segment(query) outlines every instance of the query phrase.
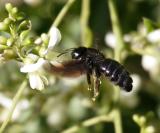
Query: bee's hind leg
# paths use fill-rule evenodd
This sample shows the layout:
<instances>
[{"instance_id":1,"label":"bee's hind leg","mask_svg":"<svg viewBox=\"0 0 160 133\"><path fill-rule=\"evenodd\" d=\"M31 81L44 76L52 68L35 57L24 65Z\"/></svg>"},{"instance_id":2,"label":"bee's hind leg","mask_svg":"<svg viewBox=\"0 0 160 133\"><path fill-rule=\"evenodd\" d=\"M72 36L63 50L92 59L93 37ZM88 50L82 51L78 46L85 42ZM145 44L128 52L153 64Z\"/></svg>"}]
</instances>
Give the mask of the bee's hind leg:
<instances>
[{"instance_id":1,"label":"bee's hind leg","mask_svg":"<svg viewBox=\"0 0 160 133\"><path fill-rule=\"evenodd\" d=\"M91 83L91 77L89 73L87 73L87 77L88 89L90 92L92 90Z\"/></svg>"},{"instance_id":2,"label":"bee's hind leg","mask_svg":"<svg viewBox=\"0 0 160 133\"><path fill-rule=\"evenodd\" d=\"M94 70L93 78L94 84L93 97L92 99L95 100L96 100L96 99L99 94L99 90L101 82L100 77L100 75L98 71Z\"/></svg>"}]
</instances>

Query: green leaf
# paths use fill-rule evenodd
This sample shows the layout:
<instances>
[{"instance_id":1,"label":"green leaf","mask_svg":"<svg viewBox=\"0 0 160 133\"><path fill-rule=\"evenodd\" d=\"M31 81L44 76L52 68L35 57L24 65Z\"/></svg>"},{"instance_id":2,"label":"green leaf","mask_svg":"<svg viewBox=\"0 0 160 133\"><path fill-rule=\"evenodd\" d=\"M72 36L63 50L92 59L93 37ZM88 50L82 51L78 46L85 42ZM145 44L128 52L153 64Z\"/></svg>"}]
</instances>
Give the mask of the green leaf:
<instances>
[{"instance_id":1,"label":"green leaf","mask_svg":"<svg viewBox=\"0 0 160 133\"><path fill-rule=\"evenodd\" d=\"M143 18L143 22L146 28L148 33L151 32L156 29L159 28L158 24L147 18Z\"/></svg>"}]
</instances>

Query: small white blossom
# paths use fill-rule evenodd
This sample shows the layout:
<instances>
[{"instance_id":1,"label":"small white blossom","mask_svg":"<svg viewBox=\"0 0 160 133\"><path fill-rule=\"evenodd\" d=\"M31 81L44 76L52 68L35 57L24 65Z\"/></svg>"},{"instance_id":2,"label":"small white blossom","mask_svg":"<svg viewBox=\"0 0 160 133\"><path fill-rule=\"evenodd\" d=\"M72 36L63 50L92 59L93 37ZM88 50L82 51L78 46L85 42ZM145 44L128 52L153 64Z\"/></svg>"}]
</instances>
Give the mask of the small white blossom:
<instances>
[{"instance_id":1,"label":"small white blossom","mask_svg":"<svg viewBox=\"0 0 160 133\"><path fill-rule=\"evenodd\" d=\"M150 42L155 43L159 41L160 41L160 29L159 29L157 30L156 30L152 32L150 32L147 36L147 38Z\"/></svg>"},{"instance_id":2,"label":"small white blossom","mask_svg":"<svg viewBox=\"0 0 160 133\"><path fill-rule=\"evenodd\" d=\"M131 76L133 80L133 89L130 93L123 91L120 92L121 95L119 96L122 98L120 98L123 105L124 105L130 108L134 108L138 105L139 101L139 99L137 95L138 92L141 84L141 80L139 75L135 74L132 74ZM127 99L129 100L126 100Z\"/></svg>"},{"instance_id":3,"label":"small white blossom","mask_svg":"<svg viewBox=\"0 0 160 133\"><path fill-rule=\"evenodd\" d=\"M37 38L34 42L35 44L40 45L42 43L42 39L41 38Z\"/></svg>"},{"instance_id":4,"label":"small white blossom","mask_svg":"<svg viewBox=\"0 0 160 133\"><path fill-rule=\"evenodd\" d=\"M136 74L132 74L131 76L133 80L133 92L137 92L139 89L141 85L141 80L140 76Z\"/></svg>"},{"instance_id":5,"label":"small white blossom","mask_svg":"<svg viewBox=\"0 0 160 133\"><path fill-rule=\"evenodd\" d=\"M37 62L32 64L27 64L20 68L20 71L24 73L28 73L29 77L29 82L32 89L36 89L40 90L44 89L44 81L46 80L43 75L42 77L41 74L39 72L42 67L46 62L47 61L42 58L39 58Z\"/></svg>"},{"instance_id":6,"label":"small white blossom","mask_svg":"<svg viewBox=\"0 0 160 133\"><path fill-rule=\"evenodd\" d=\"M159 67L158 62L155 57L148 55L144 55L142 58L142 65L145 70L150 72L154 71Z\"/></svg>"},{"instance_id":7,"label":"small white blossom","mask_svg":"<svg viewBox=\"0 0 160 133\"><path fill-rule=\"evenodd\" d=\"M106 44L112 48L115 48L116 46L116 40L115 35L111 32L110 32L106 34L105 39Z\"/></svg>"},{"instance_id":8,"label":"small white blossom","mask_svg":"<svg viewBox=\"0 0 160 133\"><path fill-rule=\"evenodd\" d=\"M60 42L61 38L61 35L60 31L55 27L53 25L49 32L50 40L49 39L48 49L52 49L56 44Z\"/></svg>"},{"instance_id":9,"label":"small white blossom","mask_svg":"<svg viewBox=\"0 0 160 133\"><path fill-rule=\"evenodd\" d=\"M133 37L129 34L125 34L124 37L124 41L127 42L131 42L132 38Z\"/></svg>"},{"instance_id":10,"label":"small white blossom","mask_svg":"<svg viewBox=\"0 0 160 133\"><path fill-rule=\"evenodd\" d=\"M11 105L12 100L7 97L3 94L0 94L0 105L1 105L6 108L9 109Z\"/></svg>"},{"instance_id":11,"label":"small white blossom","mask_svg":"<svg viewBox=\"0 0 160 133\"><path fill-rule=\"evenodd\" d=\"M61 33L60 32L56 27L52 26L49 32L49 37L50 37L47 49L42 52L42 55L46 55L48 52L48 51L53 49L55 45L59 43L61 39Z\"/></svg>"},{"instance_id":12,"label":"small white blossom","mask_svg":"<svg viewBox=\"0 0 160 133\"><path fill-rule=\"evenodd\" d=\"M86 108L87 109L82 102L82 99L85 98L81 95L77 95L73 97L68 106L68 112L70 117L74 119L79 119L83 118L86 114L87 113L86 110L87 112Z\"/></svg>"},{"instance_id":13,"label":"small white blossom","mask_svg":"<svg viewBox=\"0 0 160 133\"><path fill-rule=\"evenodd\" d=\"M66 117L66 109L65 105L61 104L60 104L55 107L57 108L55 108L50 112L49 113L47 120L48 124L55 127L62 125L63 125L64 121L65 123Z\"/></svg>"}]
</instances>

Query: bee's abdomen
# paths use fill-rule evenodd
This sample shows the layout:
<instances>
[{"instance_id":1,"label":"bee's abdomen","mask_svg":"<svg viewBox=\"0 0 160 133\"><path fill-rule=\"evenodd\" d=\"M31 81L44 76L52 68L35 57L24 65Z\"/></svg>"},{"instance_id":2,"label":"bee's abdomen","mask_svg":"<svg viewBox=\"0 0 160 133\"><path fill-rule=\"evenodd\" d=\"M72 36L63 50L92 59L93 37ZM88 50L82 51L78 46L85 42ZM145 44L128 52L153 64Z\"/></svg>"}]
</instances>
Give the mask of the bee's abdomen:
<instances>
[{"instance_id":1,"label":"bee's abdomen","mask_svg":"<svg viewBox=\"0 0 160 133\"><path fill-rule=\"evenodd\" d=\"M133 81L129 74L129 72L119 63L118 62L111 59L105 59L99 66L101 74L103 74L107 77L113 82L117 85L124 89L124 90L128 91L128 92L132 90L132 83Z\"/></svg>"}]
</instances>

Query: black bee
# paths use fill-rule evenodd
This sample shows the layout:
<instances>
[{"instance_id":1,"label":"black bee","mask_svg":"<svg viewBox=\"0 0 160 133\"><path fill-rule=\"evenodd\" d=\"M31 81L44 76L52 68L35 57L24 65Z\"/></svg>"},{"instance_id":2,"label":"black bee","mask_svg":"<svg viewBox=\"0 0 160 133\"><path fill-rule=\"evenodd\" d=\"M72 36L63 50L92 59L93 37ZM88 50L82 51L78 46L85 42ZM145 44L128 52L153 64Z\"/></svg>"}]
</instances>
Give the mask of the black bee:
<instances>
[{"instance_id":1,"label":"black bee","mask_svg":"<svg viewBox=\"0 0 160 133\"><path fill-rule=\"evenodd\" d=\"M94 48L78 47L79 48L68 49L71 50L71 54L72 60L67 62L63 62L60 66L56 65L51 65L50 70L52 72L63 75L64 76L79 76L82 74L86 74L89 87L91 90L91 76L93 77L94 83L94 91L93 89L94 94L94 98L98 96L100 83L100 78L103 74L106 77L115 84L122 88L123 89L128 92L132 90L132 85L133 81L129 74L129 73L121 64L116 61L112 59L106 58L105 57L102 53L95 49ZM68 50L67 50L63 53L57 56L60 56L68 52Z\"/></svg>"}]
</instances>

